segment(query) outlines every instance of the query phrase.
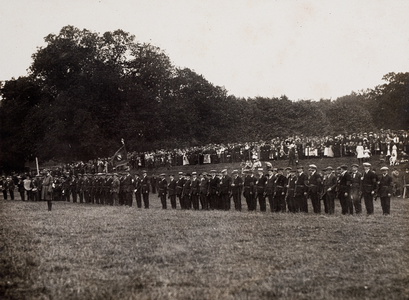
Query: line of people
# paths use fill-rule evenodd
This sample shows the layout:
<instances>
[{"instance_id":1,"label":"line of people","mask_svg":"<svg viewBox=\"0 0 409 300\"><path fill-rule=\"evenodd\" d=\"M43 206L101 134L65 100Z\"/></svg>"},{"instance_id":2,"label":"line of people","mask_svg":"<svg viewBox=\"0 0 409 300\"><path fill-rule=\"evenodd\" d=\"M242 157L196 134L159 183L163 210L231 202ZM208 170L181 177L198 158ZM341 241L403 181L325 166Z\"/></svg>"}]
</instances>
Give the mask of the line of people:
<instances>
[{"instance_id":1,"label":"line of people","mask_svg":"<svg viewBox=\"0 0 409 300\"><path fill-rule=\"evenodd\" d=\"M360 165L353 164L349 172L347 166L343 165L335 169L329 166L319 173L315 165L309 165L307 172L301 164L295 168L276 168L269 164L265 168L259 168L255 171L249 168L245 168L240 171L233 170L230 177L226 168L220 171L212 170L198 174L194 172L185 174L179 171L178 177L162 173L159 178L147 176L147 171L142 171L142 177L137 174L132 175L129 168L125 172L108 174L100 173L95 175L87 174L52 176L50 170L45 170L43 176L37 176L32 180L23 180L26 192L30 191L28 200L46 200L50 211L52 206L52 201L63 201L83 203L93 203L103 205L124 205L132 207L134 197L138 208L149 208L149 197L151 193L157 193L163 209L167 209L168 199L172 209L176 209L178 202L181 209L230 210L232 202L236 211L242 211L242 196L244 196L248 211L256 211L258 205L260 211L266 212L268 201L271 212L289 212L296 213L301 212L308 213L308 199L310 199L314 213L321 213L321 200L326 214L335 214L335 199L339 199L343 214L362 214L362 198L368 215L375 213L373 201L380 197L384 215L390 214L390 200L393 185L388 167L381 167L382 174L379 178L376 173L372 171L370 163L363 163L364 172L359 172Z\"/></svg>"}]
</instances>

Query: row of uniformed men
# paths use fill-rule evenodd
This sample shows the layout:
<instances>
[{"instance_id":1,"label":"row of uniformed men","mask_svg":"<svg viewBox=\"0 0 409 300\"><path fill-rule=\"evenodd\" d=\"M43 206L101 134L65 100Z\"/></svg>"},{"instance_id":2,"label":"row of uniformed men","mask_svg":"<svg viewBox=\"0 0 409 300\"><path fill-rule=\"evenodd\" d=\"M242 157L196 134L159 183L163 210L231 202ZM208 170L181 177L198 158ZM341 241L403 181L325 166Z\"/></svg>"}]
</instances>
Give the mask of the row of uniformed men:
<instances>
[{"instance_id":1,"label":"row of uniformed men","mask_svg":"<svg viewBox=\"0 0 409 300\"><path fill-rule=\"evenodd\" d=\"M373 201L376 195L380 197L384 214L390 214L390 196L392 192L392 180L388 174L388 167L381 168L384 175L379 179L376 174L372 171L369 163L364 163L364 173L358 172L359 166L355 164L351 166L353 171L348 172L348 166L338 167L336 171L331 167L324 168L324 174L318 174L316 165L309 165L308 174L304 172L303 166L297 166L296 170L291 168L268 168L266 175L263 168L259 168L256 175L251 169L243 169L243 179L235 169L229 177L226 168L219 173L214 169L209 172L186 174L179 172L178 179L169 174L169 183L166 179L166 174L161 174L156 184L150 181L146 171L142 171L142 178L137 174L133 176L130 172L119 174L78 175L78 178L74 176L63 179L54 179L54 187L61 185L61 194L52 198L56 200L60 199L70 201L70 194L76 203L78 194L80 202L132 206L134 193L138 208L142 206L142 197L145 208L149 208L149 193L157 186L163 209L167 209L167 198L170 199L171 207L175 209L177 205L176 197L182 209L199 209L199 204L204 210L213 209L230 210L232 197L235 210L242 210L241 195L245 197L247 205L249 211L256 211L258 202L261 211L266 211L266 197L269 201L271 212L278 212L308 212L308 206L307 199L310 198L315 213L321 213L321 200L323 200L325 212L329 214L334 214L334 199L339 198L343 214L353 214L353 209L358 214L362 212L362 197L368 214L373 214Z\"/></svg>"}]
</instances>

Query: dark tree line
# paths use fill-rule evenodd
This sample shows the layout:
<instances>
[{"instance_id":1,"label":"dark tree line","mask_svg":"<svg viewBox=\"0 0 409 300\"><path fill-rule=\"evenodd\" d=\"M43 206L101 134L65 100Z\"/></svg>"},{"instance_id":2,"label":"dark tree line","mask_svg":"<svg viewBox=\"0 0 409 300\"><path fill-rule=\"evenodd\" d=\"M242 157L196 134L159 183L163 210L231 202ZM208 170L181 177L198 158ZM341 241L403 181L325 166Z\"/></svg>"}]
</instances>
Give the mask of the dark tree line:
<instances>
[{"instance_id":1,"label":"dark tree line","mask_svg":"<svg viewBox=\"0 0 409 300\"><path fill-rule=\"evenodd\" d=\"M255 141L296 134L313 135L340 134L373 130L382 128L409 129L409 73L390 73L384 76L386 83L370 90L341 97L335 100L307 101L292 101L285 96L278 98L259 97L246 99L229 96L223 87L215 86L202 76L187 68L181 69L174 66L164 51L152 45L135 41L134 36L121 30L99 34L66 25L58 35L50 34L45 38L46 46L37 50L27 76L5 81L0 89L0 168L7 170L23 168L25 161L38 157L43 161L53 158L66 161L91 159L110 156L118 148L120 139L125 138L128 149L139 151L158 148L173 148L212 143Z\"/></svg>"}]
</instances>

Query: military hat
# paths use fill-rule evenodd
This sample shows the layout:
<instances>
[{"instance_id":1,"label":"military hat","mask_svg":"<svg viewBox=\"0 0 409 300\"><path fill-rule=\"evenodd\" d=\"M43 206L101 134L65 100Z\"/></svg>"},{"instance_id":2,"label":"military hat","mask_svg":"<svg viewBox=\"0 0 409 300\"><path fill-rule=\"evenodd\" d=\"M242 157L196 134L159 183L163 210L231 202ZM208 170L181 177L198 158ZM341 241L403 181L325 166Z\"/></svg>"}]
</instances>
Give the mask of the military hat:
<instances>
[{"instance_id":1,"label":"military hat","mask_svg":"<svg viewBox=\"0 0 409 300\"><path fill-rule=\"evenodd\" d=\"M190 177L192 175L190 173L186 173L186 175L184 175Z\"/></svg>"},{"instance_id":2,"label":"military hat","mask_svg":"<svg viewBox=\"0 0 409 300\"><path fill-rule=\"evenodd\" d=\"M183 172L178 172L178 175L183 175Z\"/></svg>"},{"instance_id":3,"label":"military hat","mask_svg":"<svg viewBox=\"0 0 409 300\"><path fill-rule=\"evenodd\" d=\"M362 164L364 165L363 166L369 167L372 165L370 163L366 162Z\"/></svg>"},{"instance_id":4,"label":"military hat","mask_svg":"<svg viewBox=\"0 0 409 300\"><path fill-rule=\"evenodd\" d=\"M296 170L292 169L288 172L292 173L296 173Z\"/></svg>"},{"instance_id":5,"label":"military hat","mask_svg":"<svg viewBox=\"0 0 409 300\"><path fill-rule=\"evenodd\" d=\"M234 170L233 169L232 174L238 174L238 170Z\"/></svg>"},{"instance_id":6,"label":"military hat","mask_svg":"<svg viewBox=\"0 0 409 300\"><path fill-rule=\"evenodd\" d=\"M388 171L389 169L389 168L385 166L380 169L382 171Z\"/></svg>"},{"instance_id":7,"label":"military hat","mask_svg":"<svg viewBox=\"0 0 409 300\"><path fill-rule=\"evenodd\" d=\"M359 165L357 164L352 164L351 167L354 167L359 168Z\"/></svg>"},{"instance_id":8,"label":"military hat","mask_svg":"<svg viewBox=\"0 0 409 300\"><path fill-rule=\"evenodd\" d=\"M258 168L258 171L264 171L264 169L262 168Z\"/></svg>"},{"instance_id":9,"label":"military hat","mask_svg":"<svg viewBox=\"0 0 409 300\"><path fill-rule=\"evenodd\" d=\"M147 172L148 171L144 170L143 169L142 174L146 174Z\"/></svg>"},{"instance_id":10,"label":"military hat","mask_svg":"<svg viewBox=\"0 0 409 300\"><path fill-rule=\"evenodd\" d=\"M116 173L112 174L115 176L118 176L118 174Z\"/></svg>"},{"instance_id":11,"label":"military hat","mask_svg":"<svg viewBox=\"0 0 409 300\"><path fill-rule=\"evenodd\" d=\"M283 170L285 169L281 167L278 167L277 169L278 171Z\"/></svg>"},{"instance_id":12,"label":"military hat","mask_svg":"<svg viewBox=\"0 0 409 300\"><path fill-rule=\"evenodd\" d=\"M170 174L169 177L175 177L175 175L174 174Z\"/></svg>"},{"instance_id":13,"label":"military hat","mask_svg":"<svg viewBox=\"0 0 409 300\"><path fill-rule=\"evenodd\" d=\"M207 172L203 172L202 174L203 176L207 176L209 174Z\"/></svg>"},{"instance_id":14,"label":"military hat","mask_svg":"<svg viewBox=\"0 0 409 300\"><path fill-rule=\"evenodd\" d=\"M160 176L166 176L166 174L165 173L161 173Z\"/></svg>"},{"instance_id":15,"label":"military hat","mask_svg":"<svg viewBox=\"0 0 409 300\"><path fill-rule=\"evenodd\" d=\"M341 169L347 170L349 168L345 165L341 165L340 168Z\"/></svg>"},{"instance_id":16,"label":"military hat","mask_svg":"<svg viewBox=\"0 0 409 300\"><path fill-rule=\"evenodd\" d=\"M292 168L291 167L287 167L286 169L285 167L285 171L292 171Z\"/></svg>"},{"instance_id":17,"label":"military hat","mask_svg":"<svg viewBox=\"0 0 409 300\"><path fill-rule=\"evenodd\" d=\"M308 168L313 169L317 169L317 166L314 164L312 164L308 166L310 167Z\"/></svg>"},{"instance_id":18,"label":"military hat","mask_svg":"<svg viewBox=\"0 0 409 300\"><path fill-rule=\"evenodd\" d=\"M221 169L221 173L227 172L227 169L223 169L222 171Z\"/></svg>"},{"instance_id":19,"label":"military hat","mask_svg":"<svg viewBox=\"0 0 409 300\"><path fill-rule=\"evenodd\" d=\"M190 173L193 175L197 175L197 172L193 171L195 172Z\"/></svg>"},{"instance_id":20,"label":"military hat","mask_svg":"<svg viewBox=\"0 0 409 300\"><path fill-rule=\"evenodd\" d=\"M330 166L329 166L324 169L325 170L332 170L334 169Z\"/></svg>"},{"instance_id":21,"label":"military hat","mask_svg":"<svg viewBox=\"0 0 409 300\"><path fill-rule=\"evenodd\" d=\"M305 168L301 165L300 165L296 167L297 171L299 169L303 169Z\"/></svg>"},{"instance_id":22,"label":"military hat","mask_svg":"<svg viewBox=\"0 0 409 300\"><path fill-rule=\"evenodd\" d=\"M208 172L212 173L216 173L216 170L211 170Z\"/></svg>"}]
</instances>

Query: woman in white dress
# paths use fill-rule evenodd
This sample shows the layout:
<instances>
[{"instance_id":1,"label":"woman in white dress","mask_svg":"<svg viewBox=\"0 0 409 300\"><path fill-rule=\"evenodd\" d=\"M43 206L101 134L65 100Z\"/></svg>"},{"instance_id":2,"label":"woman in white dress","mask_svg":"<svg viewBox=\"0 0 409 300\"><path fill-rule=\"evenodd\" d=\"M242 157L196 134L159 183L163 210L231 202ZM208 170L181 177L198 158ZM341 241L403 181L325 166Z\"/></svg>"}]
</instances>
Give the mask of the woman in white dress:
<instances>
[{"instance_id":1,"label":"woman in white dress","mask_svg":"<svg viewBox=\"0 0 409 300\"><path fill-rule=\"evenodd\" d=\"M362 145L362 142L359 142L358 146L356 148L356 153L359 165L360 164L362 164L364 156L364 149Z\"/></svg>"}]
</instances>

